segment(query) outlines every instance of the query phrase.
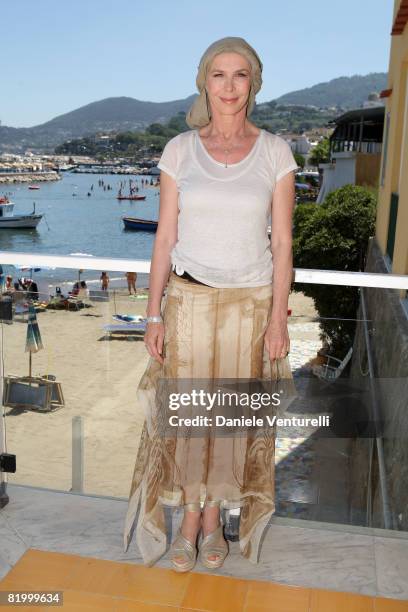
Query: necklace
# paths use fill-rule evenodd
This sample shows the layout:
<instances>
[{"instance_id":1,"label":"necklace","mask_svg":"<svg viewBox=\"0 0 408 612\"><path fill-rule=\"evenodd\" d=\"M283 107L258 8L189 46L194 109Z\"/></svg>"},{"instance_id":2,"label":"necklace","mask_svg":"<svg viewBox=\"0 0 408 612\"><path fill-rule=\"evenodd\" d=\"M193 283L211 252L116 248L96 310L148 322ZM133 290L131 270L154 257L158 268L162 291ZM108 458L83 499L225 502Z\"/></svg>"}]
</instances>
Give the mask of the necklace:
<instances>
[{"instance_id":1,"label":"necklace","mask_svg":"<svg viewBox=\"0 0 408 612\"><path fill-rule=\"evenodd\" d=\"M234 145L231 145L230 148L226 149L223 149L224 152L226 157L225 158L225 166L223 167L227 168L228 166L227 162L227 158L229 154L234 147ZM237 146L236 144L235 147Z\"/></svg>"},{"instance_id":2,"label":"necklace","mask_svg":"<svg viewBox=\"0 0 408 612\"><path fill-rule=\"evenodd\" d=\"M227 148L223 148L226 146L222 144L219 145L219 146L223 151L225 155L225 160L224 167L227 168L228 166L228 156L234 148L240 147L241 145L241 143L237 144L229 144L231 145Z\"/></svg>"}]
</instances>

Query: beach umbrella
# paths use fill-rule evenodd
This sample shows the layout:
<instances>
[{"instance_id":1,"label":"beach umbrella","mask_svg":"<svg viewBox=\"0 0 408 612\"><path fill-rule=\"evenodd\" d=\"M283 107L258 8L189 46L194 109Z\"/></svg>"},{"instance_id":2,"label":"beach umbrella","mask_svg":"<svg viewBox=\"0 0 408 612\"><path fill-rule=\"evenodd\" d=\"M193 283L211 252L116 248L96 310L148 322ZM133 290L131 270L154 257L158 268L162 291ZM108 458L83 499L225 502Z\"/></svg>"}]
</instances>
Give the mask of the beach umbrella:
<instances>
[{"instance_id":1,"label":"beach umbrella","mask_svg":"<svg viewBox=\"0 0 408 612\"><path fill-rule=\"evenodd\" d=\"M29 352L29 376L32 377L32 353L35 353L44 348L43 347L35 309L33 305L29 304L28 320L26 342L25 352Z\"/></svg>"}]
</instances>

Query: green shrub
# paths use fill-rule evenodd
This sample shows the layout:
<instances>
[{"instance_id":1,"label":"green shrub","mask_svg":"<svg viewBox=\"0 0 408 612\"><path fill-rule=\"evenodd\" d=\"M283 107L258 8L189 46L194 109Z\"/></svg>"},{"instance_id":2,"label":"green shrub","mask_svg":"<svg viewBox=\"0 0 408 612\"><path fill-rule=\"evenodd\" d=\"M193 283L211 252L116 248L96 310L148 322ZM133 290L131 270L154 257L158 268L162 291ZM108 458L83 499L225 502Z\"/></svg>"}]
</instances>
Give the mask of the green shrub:
<instances>
[{"instance_id":1,"label":"green shrub","mask_svg":"<svg viewBox=\"0 0 408 612\"><path fill-rule=\"evenodd\" d=\"M294 267L327 270L358 271L363 270L368 241L375 231L376 198L370 189L352 185L345 185L329 194L321 205L313 203L300 204L296 207L294 215ZM320 317L328 317L319 322L322 330L321 338L329 343L331 353L341 358L352 344L355 330L355 322L337 319L355 319L359 299L358 288L345 286L302 284L296 284L293 290L302 292L313 299ZM330 320L333 316L338 320Z\"/></svg>"}]
</instances>

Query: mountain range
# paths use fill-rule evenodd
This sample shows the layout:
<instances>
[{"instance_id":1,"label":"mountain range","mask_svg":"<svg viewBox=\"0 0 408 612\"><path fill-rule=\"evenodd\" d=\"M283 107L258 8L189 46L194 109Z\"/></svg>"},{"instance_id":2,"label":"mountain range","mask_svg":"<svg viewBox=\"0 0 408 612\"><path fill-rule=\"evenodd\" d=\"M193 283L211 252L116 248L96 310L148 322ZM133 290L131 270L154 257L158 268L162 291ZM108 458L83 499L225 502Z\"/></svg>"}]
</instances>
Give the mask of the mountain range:
<instances>
[{"instance_id":1,"label":"mountain range","mask_svg":"<svg viewBox=\"0 0 408 612\"><path fill-rule=\"evenodd\" d=\"M191 105L197 94L193 94L187 98L165 102L147 102L128 97L113 97L90 103L75 110L56 117L45 123L28 128L17 128L0 126L0 152L23 152L28 149L52 152L56 146L68 140L87 136L98 132L143 130L151 123L165 123L180 112L185 113ZM336 107L341 111L360 107L371 92L379 92L387 87L387 73L371 73L365 76L357 75L338 78L306 88L287 93L270 102L263 102L262 107L273 102L281 107L293 105L322 108ZM256 106L252 118L256 121Z\"/></svg>"}]
</instances>

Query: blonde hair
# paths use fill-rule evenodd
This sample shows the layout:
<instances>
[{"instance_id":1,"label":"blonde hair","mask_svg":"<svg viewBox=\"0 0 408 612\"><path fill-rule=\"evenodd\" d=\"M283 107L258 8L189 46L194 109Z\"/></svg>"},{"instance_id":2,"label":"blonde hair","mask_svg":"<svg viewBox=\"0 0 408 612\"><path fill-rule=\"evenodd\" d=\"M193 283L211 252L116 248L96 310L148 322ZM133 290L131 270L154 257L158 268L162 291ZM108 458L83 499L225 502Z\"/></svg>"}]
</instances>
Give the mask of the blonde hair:
<instances>
[{"instance_id":1,"label":"blonde hair","mask_svg":"<svg viewBox=\"0 0 408 612\"><path fill-rule=\"evenodd\" d=\"M210 122L211 116L205 84L208 71L212 61L216 55L225 52L235 52L240 54L247 59L251 66L251 84L246 113L248 117L252 111L255 104L255 97L262 85L262 73L263 65L257 53L243 38L237 37L226 37L212 43L206 50L201 58L196 79L196 83L199 95L195 100L186 115L186 121L189 127L193 129L205 126Z\"/></svg>"}]
</instances>

